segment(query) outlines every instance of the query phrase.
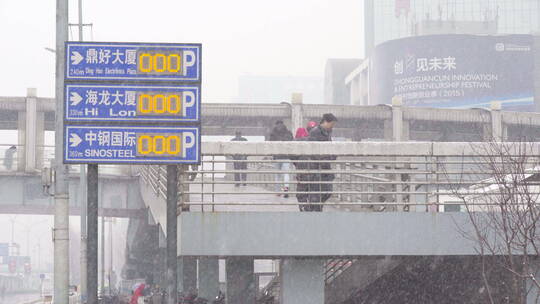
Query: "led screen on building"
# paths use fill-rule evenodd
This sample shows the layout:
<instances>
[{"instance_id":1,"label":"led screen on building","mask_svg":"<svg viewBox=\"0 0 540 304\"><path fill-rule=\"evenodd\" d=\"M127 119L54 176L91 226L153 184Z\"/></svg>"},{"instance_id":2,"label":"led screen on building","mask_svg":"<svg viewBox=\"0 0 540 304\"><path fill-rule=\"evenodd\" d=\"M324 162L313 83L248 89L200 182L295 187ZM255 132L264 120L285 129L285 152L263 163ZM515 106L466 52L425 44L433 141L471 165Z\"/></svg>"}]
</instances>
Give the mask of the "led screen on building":
<instances>
[{"instance_id":1,"label":"led screen on building","mask_svg":"<svg viewBox=\"0 0 540 304\"><path fill-rule=\"evenodd\" d=\"M393 96L402 96L404 105L411 106L459 108L489 107L492 101L501 101L504 110L530 111L534 110L534 82L533 37L528 35L492 36L452 35L439 35L407 38L385 42L377 47L374 56L372 68L371 89L374 104L389 104Z\"/></svg>"}]
</instances>

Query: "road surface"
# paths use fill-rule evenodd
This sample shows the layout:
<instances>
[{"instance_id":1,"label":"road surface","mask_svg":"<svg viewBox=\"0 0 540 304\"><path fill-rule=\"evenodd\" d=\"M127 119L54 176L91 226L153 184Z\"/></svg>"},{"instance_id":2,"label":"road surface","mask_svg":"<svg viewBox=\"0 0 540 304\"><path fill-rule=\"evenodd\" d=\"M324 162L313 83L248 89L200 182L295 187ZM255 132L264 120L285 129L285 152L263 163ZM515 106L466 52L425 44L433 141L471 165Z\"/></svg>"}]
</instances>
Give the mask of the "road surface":
<instances>
[{"instance_id":1,"label":"road surface","mask_svg":"<svg viewBox=\"0 0 540 304\"><path fill-rule=\"evenodd\" d=\"M6 295L3 301L1 299L0 302L2 304L22 304L31 303L35 301L39 300L39 293L34 293L16 294L10 295Z\"/></svg>"}]
</instances>

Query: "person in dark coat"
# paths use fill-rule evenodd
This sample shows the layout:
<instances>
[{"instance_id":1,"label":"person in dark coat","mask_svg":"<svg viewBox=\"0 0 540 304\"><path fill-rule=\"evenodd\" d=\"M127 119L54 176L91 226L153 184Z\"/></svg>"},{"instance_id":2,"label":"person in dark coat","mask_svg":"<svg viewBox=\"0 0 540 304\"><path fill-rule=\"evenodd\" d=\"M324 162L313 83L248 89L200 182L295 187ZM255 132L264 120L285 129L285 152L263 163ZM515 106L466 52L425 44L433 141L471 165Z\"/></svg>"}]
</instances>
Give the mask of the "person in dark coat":
<instances>
[{"instance_id":1,"label":"person in dark coat","mask_svg":"<svg viewBox=\"0 0 540 304\"><path fill-rule=\"evenodd\" d=\"M282 120L278 120L275 124L271 132L269 137L269 141L292 141L293 137L292 133L285 125ZM275 183L275 191L278 193L285 192L284 197L288 198L290 175L289 173L276 173L275 176L276 185ZM276 171L282 171L286 172L290 171L290 162L288 162L289 158L287 155L275 155L273 160L279 160L274 164Z\"/></svg>"},{"instance_id":2,"label":"person in dark coat","mask_svg":"<svg viewBox=\"0 0 540 304\"><path fill-rule=\"evenodd\" d=\"M315 192L308 195L308 202L317 203L325 203L332 195L333 187L331 183L336 176L332 173L323 173L319 171L332 170L332 164L324 161L325 160L336 160L335 156L328 155L324 156L312 156L311 159L317 161L315 162L309 163L309 170L313 170L316 172L308 174L308 179L311 183L309 185L309 192ZM332 141L331 133L337 121L337 119L331 112L323 115L321 122L318 126L312 129L309 134L308 141L314 141L323 142ZM314 211L321 212L324 206L320 205L307 205L304 211ZM319 183L313 183L314 182L321 182Z\"/></svg>"},{"instance_id":3,"label":"person in dark coat","mask_svg":"<svg viewBox=\"0 0 540 304\"><path fill-rule=\"evenodd\" d=\"M296 197L299 204L300 202L299 209L301 211L305 211L306 206L305 205L308 201L309 183L304 183L309 180L309 174L303 173L297 173L296 176L297 183L296 192L297 192ZM317 122L310 121L305 128L298 128L295 137L295 141L307 141L309 137L309 133L313 128L317 126ZM296 170L305 171L309 169L309 163L305 161L311 159L307 156L294 156L294 163Z\"/></svg>"},{"instance_id":4,"label":"person in dark coat","mask_svg":"<svg viewBox=\"0 0 540 304\"><path fill-rule=\"evenodd\" d=\"M240 187L240 185L246 186L247 177L247 173L238 172L247 169L247 162L234 162L234 170L237 171L234 175L235 177L235 183L236 181L235 187ZM243 142L248 140L244 137L243 137L241 132L240 131L236 131L235 136L231 141L241 141ZM247 156L243 155L234 155L232 156L233 160L239 160L243 161L247 160Z\"/></svg>"}]
</instances>

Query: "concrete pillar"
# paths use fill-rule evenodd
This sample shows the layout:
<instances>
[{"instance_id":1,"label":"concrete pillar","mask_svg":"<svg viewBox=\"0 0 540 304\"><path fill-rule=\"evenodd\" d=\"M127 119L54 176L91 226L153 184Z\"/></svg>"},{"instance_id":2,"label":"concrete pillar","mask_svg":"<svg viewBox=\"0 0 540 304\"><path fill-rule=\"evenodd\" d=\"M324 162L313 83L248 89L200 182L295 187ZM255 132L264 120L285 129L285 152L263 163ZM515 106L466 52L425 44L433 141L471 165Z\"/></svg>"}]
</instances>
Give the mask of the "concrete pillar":
<instances>
[{"instance_id":1,"label":"concrete pillar","mask_svg":"<svg viewBox=\"0 0 540 304\"><path fill-rule=\"evenodd\" d=\"M491 120L492 140L498 142L502 141L506 141L507 137L507 129L503 122L501 110L501 102L491 102Z\"/></svg>"},{"instance_id":2,"label":"concrete pillar","mask_svg":"<svg viewBox=\"0 0 540 304\"><path fill-rule=\"evenodd\" d=\"M178 291L187 292L193 292L197 290L197 259L194 257L178 257Z\"/></svg>"},{"instance_id":3,"label":"concrete pillar","mask_svg":"<svg viewBox=\"0 0 540 304\"><path fill-rule=\"evenodd\" d=\"M226 259L226 282L227 290L226 294L227 298L227 303L232 304L256 304L257 286L255 286L254 263L254 259L249 257L230 257Z\"/></svg>"},{"instance_id":4,"label":"concrete pillar","mask_svg":"<svg viewBox=\"0 0 540 304\"><path fill-rule=\"evenodd\" d=\"M208 300L212 300L218 296L219 290L219 262L218 258L208 257L200 257L199 260L199 267L198 271L199 275L199 296Z\"/></svg>"},{"instance_id":5,"label":"concrete pillar","mask_svg":"<svg viewBox=\"0 0 540 304\"><path fill-rule=\"evenodd\" d=\"M26 140L25 142L26 134L26 112L18 112L18 121L17 126L18 134L17 151L16 155L17 159L17 171L24 171L26 168L25 161L26 155L25 150Z\"/></svg>"},{"instance_id":6,"label":"concrete pillar","mask_svg":"<svg viewBox=\"0 0 540 304\"><path fill-rule=\"evenodd\" d=\"M291 126L293 134L294 135L297 129L301 127L304 127L303 116L303 105L302 107L303 99L303 95L300 93L294 93L292 94L291 103Z\"/></svg>"},{"instance_id":7,"label":"concrete pillar","mask_svg":"<svg viewBox=\"0 0 540 304\"><path fill-rule=\"evenodd\" d=\"M409 126L408 121L405 121L403 117L402 98L400 97L394 97L392 100L392 140L400 142L401 141L409 141Z\"/></svg>"},{"instance_id":8,"label":"concrete pillar","mask_svg":"<svg viewBox=\"0 0 540 304\"><path fill-rule=\"evenodd\" d=\"M25 133L25 171L30 172L35 171L36 167L36 142L37 136L36 132L37 110L37 90L34 88L27 89L26 106Z\"/></svg>"},{"instance_id":9,"label":"concrete pillar","mask_svg":"<svg viewBox=\"0 0 540 304\"><path fill-rule=\"evenodd\" d=\"M318 304L324 304L325 297L324 296L325 285L324 270L324 261L320 259L283 259L281 267L281 276L282 280L281 293L281 304L299 304L303 303Z\"/></svg>"}]
</instances>

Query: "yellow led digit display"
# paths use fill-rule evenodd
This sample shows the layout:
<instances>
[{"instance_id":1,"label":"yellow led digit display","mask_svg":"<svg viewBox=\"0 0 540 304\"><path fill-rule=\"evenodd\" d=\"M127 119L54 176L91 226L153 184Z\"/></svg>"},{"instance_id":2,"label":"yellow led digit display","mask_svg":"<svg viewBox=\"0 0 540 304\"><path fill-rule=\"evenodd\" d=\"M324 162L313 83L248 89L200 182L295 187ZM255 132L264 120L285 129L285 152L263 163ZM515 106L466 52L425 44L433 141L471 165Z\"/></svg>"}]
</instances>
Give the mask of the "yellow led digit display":
<instances>
[{"instance_id":1,"label":"yellow led digit display","mask_svg":"<svg viewBox=\"0 0 540 304\"><path fill-rule=\"evenodd\" d=\"M166 52L158 53L142 52L138 52L138 73L157 75L165 75L182 74L182 53L176 53Z\"/></svg>"},{"instance_id":2,"label":"yellow led digit display","mask_svg":"<svg viewBox=\"0 0 540 304\"><path fill-rule=\"evenodd\" d=\"M182 93L139 93L137 100L137 115L149 115L172 116L185 115L182 111L182 104L183 102ZM187 106L191 106L191 104L187 104Z\"/></svg>"},{"instance_id":3,"label":"yellow led digit display","mask_svg":"<svg viewBox=\"0 0 540 304\"><path fill-rule=\"evenodd\" d=\"M147 157L150 156L156 156L171 157L180 156L182 151L182 135L176 134L141 134L137 136L137 156Z\"/></svg>"}]
</instances>

